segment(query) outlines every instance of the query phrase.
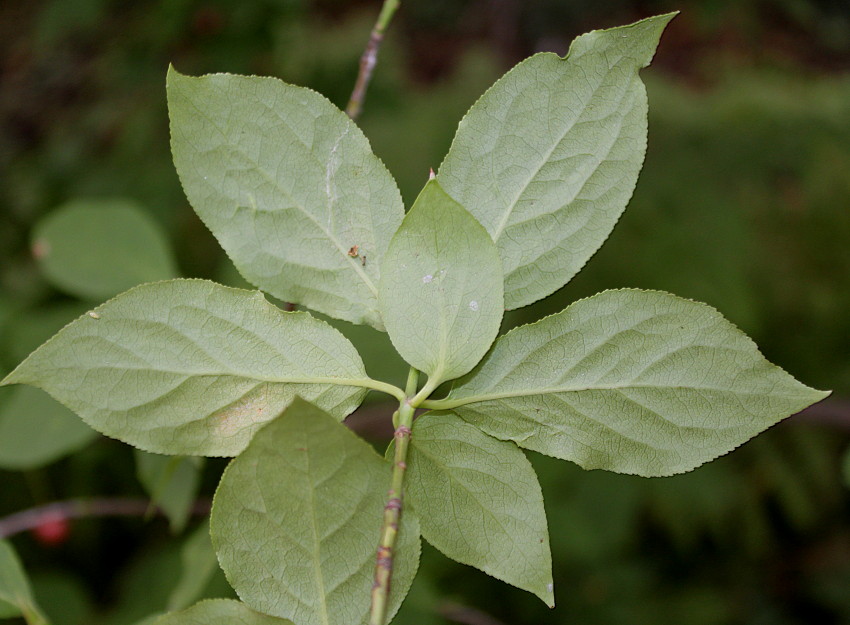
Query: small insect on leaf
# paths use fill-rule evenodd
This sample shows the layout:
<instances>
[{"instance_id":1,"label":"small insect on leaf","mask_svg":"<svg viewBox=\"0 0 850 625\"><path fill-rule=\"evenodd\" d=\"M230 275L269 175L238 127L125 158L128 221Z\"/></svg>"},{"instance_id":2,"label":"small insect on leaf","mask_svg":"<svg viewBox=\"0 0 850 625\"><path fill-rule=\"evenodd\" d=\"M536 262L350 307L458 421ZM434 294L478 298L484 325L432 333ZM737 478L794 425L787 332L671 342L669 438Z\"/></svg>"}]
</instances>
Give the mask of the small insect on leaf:
<instances>
[{"instance_id":1,"label":"small insect on leaf","mask_svg":"<svg viewBox=\"0 0 850 625\"><path fill-rule=\"evenodd\" d=\"M353 245L347 252L348 256L349 256L353 258L358 256L359 254L359 246L357 245Z\"/></svg>"},{"instance_id":2,"label":"small insect on leaf","mask_svg":"<svg viewBox=\"0 0 850 625\"><path fill-rule=\"evenodd\" d=\"M100 315L96 312L94 311L90 311L86 314L88 314L88 316L94 319L100 319Z\"/></svg>"}]
</instances>

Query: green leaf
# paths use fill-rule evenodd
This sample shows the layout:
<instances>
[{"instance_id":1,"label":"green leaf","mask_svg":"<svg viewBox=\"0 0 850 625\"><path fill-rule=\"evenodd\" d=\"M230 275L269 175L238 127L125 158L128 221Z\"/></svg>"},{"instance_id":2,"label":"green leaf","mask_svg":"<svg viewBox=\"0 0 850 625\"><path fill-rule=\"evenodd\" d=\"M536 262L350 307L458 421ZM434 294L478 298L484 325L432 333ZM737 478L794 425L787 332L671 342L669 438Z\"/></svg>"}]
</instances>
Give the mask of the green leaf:
<instances>
[{"instance_id":1,"label":"green leaf","mask_svg":"<svg viewBox=\"0 0 850 625\"><path fill-rule=\"evenodd\" d=\"M389 172L374 154L361 130L343 113L322 96L305 88L288 85L276 79L219 74L200 77L184 76L170 68L167 83L174 161L189 201L248 281L282 300L302 304L331 316L384 329L376 300L383 255L404 214L401 196Z\"/></svg>"},{"instance_id":2,"label":"green leaf","mask_svg":"<svg viewBox=\"0 0 850 625\"><path fill-rule=\"evenodd\" d=\"M189 608L182 611L167 614L154 621L152 625L294 625L291 621L270 616L253 611L244 604L234 600L224 599L213 599L200 602Z\"/></svg>"},{"instance_id":3,"label":"green leaf","mask_svg":"<svg viewBox=\"0 0 850 625\"><path fill-rule=\"evenodd\" d=\"M505 305L510 310L532 303L565 285L604 242L630 199L645 155L647 127L647 97L637 71L649 64L663 30L675 13L642 20L629 26L588 33L574 40L566 58L550 53L536 54L517 65L491 87L462 120L438 177L445 190L481 222L498 246L505 274Z\"/></svg>"},{"instance_id":4,"label":"green leaf","mask_svg":"<svg viewBox=\"0 0 850 625\"><path fill-rule=\"evenodd\" d=\"M151 505L160 507L169 521L172 532L177 533L182 532L191 514L192 508L198 492L203 464L203 458L191 456L164 456L136 450L135 457L138 478L151 498Z\"/></svg>"},{"instance_id":5,"label":"green leaf","mask_svg":"<svg viewBox=\"0 0 850 625\"><path fill-rule=\"evenodd\" d=\"M15 615L22 615L29 625L46 625L47 621L36 604L33 597L29 582L18 557L11 545L6 541L0 539L0 602L11 605L16 609ZM6 610L5 613L11 615L10 611Z\"/></svg>"},{"instance_id":6,"label":"green leaf","mask_svg":"<svg viewBox=\"0 0 850 625\"><path fill-rule=\"evenodd\" d=\"M333 328L305 313L286 313L269 304L260 293L228 288L202 280L177 280L138 286L74 321L26 359L2 384L23 383L43 388L100 432L151 452L180 455L237 455L260 426L278 415L296 394L312 400L341 420L362 401L368 381L361 360L349 342Z\"/></svg>"},{"instance_id":7,"label":"green leaf","mask_svg":"<svg viewBox=\"0 0 850 625\"><path fill-rule=\"evenodd\" d=\"M203 522L191 534L182 547L180 552L182 567L181 575L169 598L168 605L168 611L180 610L185 608L201 597L211 578L218 568L218 562L211 541L208 522Z\"/></svg>"},{"instance_id":8,"label":"green leaf","mask_svg":"<svg viewBox=\"0 0 850 625\"><path fill-rule=\"evenodd\" d=\"M435 179L425 186L391 242L385 258L384 271L380 286L380 303L387 330L395 348L408 363L427 374L432 385L463 375L478 363L496 337L503 313L503 291L501 265L496 248L487 233L473 217L445 193Z\"/></svg>"},{"instance_id":9,"label":"green leaf","mask_svg":"<svg viewBox=\"0 0 850 625\"><path fill-rule=\"evenodd\" d=\"M687 471L728 452L776 422L829 395L803 385L759 354L756 344L711 307L662 292L627 290L601 292L539 322L514 329L498 340L482 364L451 391L447 402L434 402L434 407L453 408L461 417L499 439L516 441L520 446L574 462L587 469L598 468L647 476L664 476Z\"/></svg>"},{"instance_id":10,"label":"green leaf","mask_svg":"<svg viewBox=\"0 0 850 625\"><path fill-rule=\"evenodd\" d=\"M39 389L27 387L0 390L0 469L20 471L30 470L47 465L82 448L96 438L98 434L73 413Z\"/></svg>"},{"instance_id":11,"label":"green leaf","mask_svg":"<svg viewBox=\"0 0 850 625\"><path fill-rule=\"evenodd\" d=\"M0 619L9 619L20 616L21 613L17 606L11 604L0 599Z\"/></svg>"},{"instance_id":12,"label":"green leaf","mask_svg":"<svg viewBox=\"0 0 850 625\"><path fill-rule=\"evenodd\" d=\"M258 432L245 451L228 465L216 493L211 519L212 537L222 568L243 602L262 612L292 620L300 625L359 625L367 620L386 490L390 481L391 467L371 447L329 415L298 398L281 416ZM407 510L403 515L394 562L389 613L394 614L410 586L419 563L419 528L417 518Z\"/></svg>"},{"instance_id":13,"label":"green leaf","mask_svg":"<svg viewBox=\"0 0 850 625\"><path fill-rule=\"evenodd\" d=\"M141 283L175 278L178 274L167 240L159 227L142 208L127 199L91 199L72 201L52 212L39 222L34 231L32 247L33 254L46 278L57 288L82 299L99 300L107 298Z\"/></svg>"},{"instance_id":14,"label":"green leaf","mask_svg":"<svg viewBox=\"0 0 850 625\"><path fill-rule=\"evenodd\" d=\"M420 520L423 536L447 556L535 594L549 606L554 607L553 584L549 540L541 490L535 473L525 456L513 443L496 440L452 414L428 413L414 422L408 461L407 494Z\"/></svg>"}]
</instances>

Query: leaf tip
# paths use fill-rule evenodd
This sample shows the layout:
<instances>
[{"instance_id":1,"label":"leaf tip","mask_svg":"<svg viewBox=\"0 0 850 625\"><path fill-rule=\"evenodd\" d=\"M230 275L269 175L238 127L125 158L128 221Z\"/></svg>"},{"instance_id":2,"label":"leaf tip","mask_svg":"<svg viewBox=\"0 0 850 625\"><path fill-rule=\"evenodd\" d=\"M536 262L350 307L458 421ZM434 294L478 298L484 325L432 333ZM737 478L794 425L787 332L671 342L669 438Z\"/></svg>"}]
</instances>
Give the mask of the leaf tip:
<instances>
[{"instance_id":1,"label":"leaf tip","mask_svg":"<svg viewBox=\"0 0 850 625\"><path fill-rule=\"evenodd\" d=\"M179 72L172 63L169 63L166 75L166 91L169 92L178 87L178 83L187 79L190 77Z\"/></svg>"},{"instance_id":2,"label":"leaf tip","mask_svg":"<svg viewBox=\"0 0 850 625\"><path fill-rule=\"evenodd\" d=\"M834 390L826 390L812 389L812 395L816 398L810 405L821 402L833 394Z\"/></svg>"},{"instance_id":3,"label":"leaf tip","mask_svg":"<svg viewBox=\"0 0 850 625\"><path fill-rule=\"evenodd\" d=\"M0 380L0 386L7 386L16 384L25 383L21 378L19 371L19 368L17 368L11 372L1 379Z\"/></svg>"},{"instance_id":4,"label":"leaf tip","mask_svg":"<svg viewBox=\"0 0 850 625\"><path fill-rule=\"evenodd\" d=\"M544 592L538 595L544 602L548 608L553 609L555 608L554 585L550 577L550 580L545 586Z\"/></svg>"}]
</instances>

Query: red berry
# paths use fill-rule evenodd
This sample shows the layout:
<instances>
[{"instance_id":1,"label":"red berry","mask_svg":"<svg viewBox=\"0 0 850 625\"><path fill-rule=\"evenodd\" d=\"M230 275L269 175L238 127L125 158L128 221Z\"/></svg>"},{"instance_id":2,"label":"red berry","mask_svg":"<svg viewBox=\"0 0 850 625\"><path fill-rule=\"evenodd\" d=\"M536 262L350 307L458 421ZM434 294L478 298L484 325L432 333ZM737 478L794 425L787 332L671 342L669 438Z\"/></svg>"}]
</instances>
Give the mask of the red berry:
<instances>
[{"instance_id":1,"label":"red berry","mask_svg":"<svg viewBox=\"0 0 850 625\"><path fill-rule=\"evenodd\" d=\"M48 547L52 547L60 545L68 539L70 532L70 523L65 517L52 515L44 518L39 525L32 530L34 536L37 541L44 546Z\"/></svg>"}]
</instances>

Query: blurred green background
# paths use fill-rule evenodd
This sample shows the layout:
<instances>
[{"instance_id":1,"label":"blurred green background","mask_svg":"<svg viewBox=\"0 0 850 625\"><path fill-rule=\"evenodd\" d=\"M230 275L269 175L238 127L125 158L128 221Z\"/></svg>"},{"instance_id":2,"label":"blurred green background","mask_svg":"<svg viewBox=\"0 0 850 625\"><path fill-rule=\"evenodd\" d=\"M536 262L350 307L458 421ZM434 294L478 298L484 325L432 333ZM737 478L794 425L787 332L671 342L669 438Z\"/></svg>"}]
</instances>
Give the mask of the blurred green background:
<instances>
[{"instance_id":1,"label":"blurred green background","mask_svg":"<svg viewBox=\"0 0 850 625\"><path fill-rule=\"evenodd\" d=\"M510 315L506 324L524 323L602 289L626 286L662 289L712 304L754 338L768 358L813 387L834 389L834 397L765 433L732 454L689 474L655 481L578 469L570 464L534 455L546 502L555 566L557 610L426 548L419 577L397 621L400 625L575 623L601 625L671 622L684 625L850 623L850 462L843 461L850 434L850 4L845 0L428 0L405 0L385 43L360 124L397 180L408 206L446 151L461 115L502 72L535 50L565 52L574 35L678 8L683 13L669 26L652 67L644 72L650 99L650 135L646 165L629 208L604 247L569 285L544 301ZM136 282L183 275L243 284L183 197L169 154L164 78L169 61L184 73L228 72L270 75L317 90L344 107L379 0L8 0L0 3L0 374L77 315ZM37 390L0 388L0 515L68 497L157 494L163 502L211 496L224 462L173 466L95 434ZM165 607L179 574L186 506L166 523L159 519L87 519L73 523L69 537L55 546L26 533L12 540L33 579L37 599L58 625L125 625ZM373 375L396 382L400 371L377 332L348 326ZM373 403L355 418L358 430L380 441L386 408ZM205 592L224 597L226 585L217 574ZM164 479L177 494L161 493Z\"/></svg>"}]
</instances>

